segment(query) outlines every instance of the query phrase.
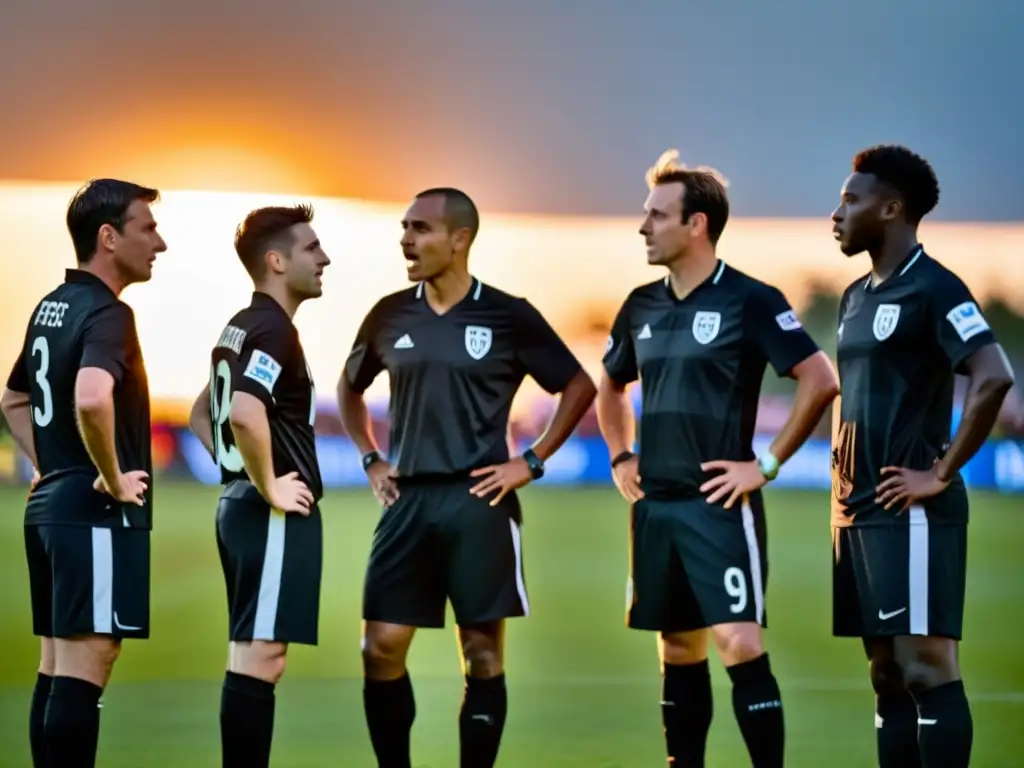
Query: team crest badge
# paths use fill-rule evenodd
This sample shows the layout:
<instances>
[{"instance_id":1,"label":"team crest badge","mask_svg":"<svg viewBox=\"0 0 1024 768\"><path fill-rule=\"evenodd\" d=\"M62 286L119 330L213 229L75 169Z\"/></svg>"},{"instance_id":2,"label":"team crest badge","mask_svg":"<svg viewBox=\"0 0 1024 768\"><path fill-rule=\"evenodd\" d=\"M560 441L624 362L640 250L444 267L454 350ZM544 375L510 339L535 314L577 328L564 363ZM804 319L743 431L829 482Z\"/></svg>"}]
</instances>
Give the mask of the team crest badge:
<instances>
[{"instance_id":1,"label":"team crest badge","mask_svg":"<svg viewBox=\"0 0 1024 768\"><path fill-rule=\"evenodd\" d=\"M465 344L467 352L473 359L478 360L482 359L490 350L492 343L492 330L486 327L471 325L466 327L465 332Z\"/></svg>"},{"instance_id":2,"label":"team crest badge","mask_svg":"<svg viewBox=\"0 0 1024 768\"><path fill-rule=\"evenodd\" d=\"M714 340L718 335L721 323L721 315L719 312L703 311L698 311L695 315L692 327L693 336L698 343L705 345Z\"/></svg>"},{"instance_id":3,"label":"team crest badge","mask_svg":"<svg viewBox=\"0 0 1024 768\"><path fill-rule=\"evenodd\" d=\"M873 323L873 331L875 338L879 341L883 341L889 338L896 329L900 314L901 308L899 304L881 304L877 308Z\"/></svg>"}]
</instances>

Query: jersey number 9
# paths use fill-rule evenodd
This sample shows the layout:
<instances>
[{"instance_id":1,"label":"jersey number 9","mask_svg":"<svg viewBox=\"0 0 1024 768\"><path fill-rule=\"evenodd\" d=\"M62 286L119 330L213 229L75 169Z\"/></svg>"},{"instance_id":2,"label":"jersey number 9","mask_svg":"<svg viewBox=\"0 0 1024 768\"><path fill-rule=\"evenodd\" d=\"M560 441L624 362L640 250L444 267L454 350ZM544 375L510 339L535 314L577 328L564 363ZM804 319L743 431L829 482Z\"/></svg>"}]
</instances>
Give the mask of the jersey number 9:
<instances>
[{"instance_id":1,"label":"jersey number 9","mask_svg":"<svg viewBox=\"0 0 1024 768\"><path fill-rule=\"evenodd\" d=\"M211 371L210 394L215 459L219 467L229 472L238 473L244 469L243 460L236 446L226 444L224 430L230 414L231 384L231 373L228 363L221 359Z\"/></svg>"}]
</instances>

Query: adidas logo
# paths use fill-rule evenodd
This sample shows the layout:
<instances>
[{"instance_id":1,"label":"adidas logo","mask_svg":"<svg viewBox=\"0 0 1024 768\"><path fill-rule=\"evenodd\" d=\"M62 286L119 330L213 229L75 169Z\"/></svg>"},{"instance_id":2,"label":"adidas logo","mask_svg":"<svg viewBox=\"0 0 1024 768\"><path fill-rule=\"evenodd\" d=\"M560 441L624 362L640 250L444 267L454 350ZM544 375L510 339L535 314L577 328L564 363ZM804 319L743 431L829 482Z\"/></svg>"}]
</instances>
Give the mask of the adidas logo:
<instances>
[{"instance_id":1,"label":"adidas logo","mask_svg":"<svg viewBox=\"0 0 1024 768\"><path fill-rule=\"evenodd\" d=\"M637 339L639 340L652 338L652 333L649 324L645 324L639 333L638 332Z\"/></svg>"},{"instance_id":2,"label":"adidas logo","mask_svg":"<svg viewBox=\"0 0 1024 768\"><path fill-rule=\"evenodd\" d=\"M414 344L409 335L405 334L396 341L394 345L394 349L409 349L414 347Z\"/></svg>"}]
</instances>

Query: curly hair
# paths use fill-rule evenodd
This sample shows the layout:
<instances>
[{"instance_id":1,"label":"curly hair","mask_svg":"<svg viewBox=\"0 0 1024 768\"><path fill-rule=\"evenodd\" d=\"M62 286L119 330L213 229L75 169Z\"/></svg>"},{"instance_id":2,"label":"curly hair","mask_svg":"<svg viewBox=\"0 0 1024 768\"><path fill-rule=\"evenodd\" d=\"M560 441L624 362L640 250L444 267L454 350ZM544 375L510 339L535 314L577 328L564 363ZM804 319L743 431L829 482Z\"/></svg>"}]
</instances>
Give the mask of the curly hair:
<instances>
[{"instance_id":1,"label":"curly hair","mask_svg":"<svg viewBox=\"0 0 1024 768\"><path fill-rule=\"evenodd\" d=\"M908 223L916 225L938 205L940 193L939 185L935 172L927 160L903 146L893 145L879 145L861 151L853 158L852 167L854 172L872 175L895 190L903 200L905 217Z\"/></svg>"}]
</instances>

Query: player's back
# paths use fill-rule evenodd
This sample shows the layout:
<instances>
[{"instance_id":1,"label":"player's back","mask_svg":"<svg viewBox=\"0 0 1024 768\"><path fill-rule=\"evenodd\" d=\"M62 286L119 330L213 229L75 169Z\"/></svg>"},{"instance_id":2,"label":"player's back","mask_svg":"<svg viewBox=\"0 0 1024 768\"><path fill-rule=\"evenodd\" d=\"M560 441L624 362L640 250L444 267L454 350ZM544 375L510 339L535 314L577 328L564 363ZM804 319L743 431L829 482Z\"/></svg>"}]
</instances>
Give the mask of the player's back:
<instances>
[{"instance_id":1,"label":"player's back","mask_svg":"<svg viewBox=\"0 0 1024 768\"><path fill-rule=\"evenodd\" d=\"M315 389L296 329L287 314L275 300L263 293L256 292L250 305L234 315L225 327L211 353L210 405L216 461L220 469L222 483L227 485L237 480L249 481L230 423L232 397L241 391L262 401L266 409L270 430L275 477L296 471L318 500L322 495L322 482L316 454L315 431L316 401Z\"/></svg>"},{"instance_id":2,"label":"player's back","mask_svg":"<svg viewBox=\"0 0 1024 768\"><path fill-rule=\"evenodd\" d=\"M108 496L91 490L98 473L79 433L75 393L79 369L93 367L105 370L114 377L115 442L121 471L151 470L148 386L135 332L133 312L98 278L81 270L68 270L66 280L37 304L30 320L15 375L20 376L30 397L34 444L41 480L32 492L26 514L27 523L50 523L150 527L149 503L144 507L117 504Z\"/></svg>"}]
</instances>

